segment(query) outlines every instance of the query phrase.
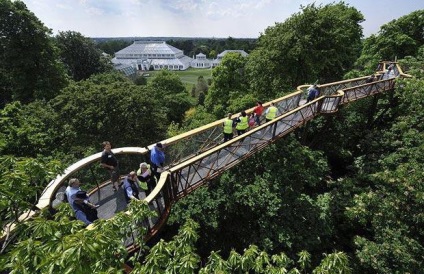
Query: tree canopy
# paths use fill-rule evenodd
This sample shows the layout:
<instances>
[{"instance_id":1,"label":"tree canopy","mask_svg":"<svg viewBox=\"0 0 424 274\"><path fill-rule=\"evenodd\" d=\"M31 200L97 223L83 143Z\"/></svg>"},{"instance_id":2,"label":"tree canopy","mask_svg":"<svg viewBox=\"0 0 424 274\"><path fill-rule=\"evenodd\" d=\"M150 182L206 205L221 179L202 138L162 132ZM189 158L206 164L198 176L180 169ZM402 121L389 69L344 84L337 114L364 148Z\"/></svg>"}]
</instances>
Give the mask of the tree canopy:
<instances>
[{"instance_id":1,"label":"tree canopy","mask_svg":"<svg viewBox=\"0 0 424 274\"><path fill-rule=\"evenodd\" d=\"M95 43L90 39L85 37L80 33L72 31L68 31L64 32L60 32L55 38L59 49L59 57L64 64L71 78L76 81L84 80L88 78L93 74L105 72L112 69L112 66L108 63L110 60L103 56L101 51L97 49Z\"/></svg>"},{"instance_id":2,"label":"tree canopy","mask_svg":"<svg viewBox=\"0 0 424 274\"><path fill-rule=\"evenodd\" d=\"M29 11L24 3L20 1L0 0L0 46L1 50L0 59L0 106L4 106L4 104L13 100L18 100L24 103L30 102L36 99L51 99L57 94L59 90L65 86L67 81L65 75L63 65L57 60L58 54L58 50L50 36L51 32L33 13Z\"/></svg>"},{"instance_id":3,"label":"tree canopy","mask_svg":"<svg viewBox=\"0 0 424 274\"><path fill-rule=\"evenodd\" d=\"M248 57L229 53L213 71L213 84L207 91L203 106L190 97L178 76L170 71L161 71L145 85L137 85L118 72L79 71L85 75L68 81L64 69L81 58L75 51L86 46L93 55L91 66L99 56L90 40L75 32L61 33L56 39L58 47L75 43L75 47L63 47L62 60L49 30L19 1L0 0L0 44L5 51L0 58L1 107L0 112L0 214L2 228L11 220L17 220L17 227L2 244L0 254L0 271L15 273L123 273L123 263L131 264L134 273L420 273L424 267L423 160L424 47L422 37L422 11L417 11L384 25L379 33L362 41L361 13L343 2L324 5L309 4L285 21L267 28ZM174 205L166 227L156 243L143 243L144 227L137 225L153 213L144 202L131 202L128 207L129 215L121 212L109 220L99 220L87 229L75 217L68 203L62 203L55 213L42 211L29 221L20 222L17 217L27 209L33 209L41 191L55 176L76 160L99 151L100 141L109 140L116 146L145 146L167 137L205 124L223 116L228 112L238 112L252 106L256 100L272 99L293 89L296 85L318 81L322 83L374 72L378 59L399 57L400 66L415 77L396 81L395 91L374 95L346 105L336 113L315 118L287 136L211 181ZM122 243L134 231L141 248L130 255ZM227 39L227 45L237 46L237 39ZM33 71L26 70L25 64L31 64ZM203 51L207 45L198 45ZM199 87L205 84L199 79Z\"/></svg>"},{"instance_id":4,"label":"tree canopy","mask_svg":"<svg viewBox=\"0 0 424 274\"><path fill-rule=\"evenodd\" d=\"M302 7L302 11L293 15L285 21L268 27L258 40L258 47L250 55L246 70L251 83L252 90L262 100L269 100L284 92L290 91L300 84L317 82L324 83L341 79L344 73L351 69L359 55L361 47L362 29L360 24L364 19L362 14L356 9L341 2L329 4L324 6L312 4Z\"/></svg>"}]
</instances>

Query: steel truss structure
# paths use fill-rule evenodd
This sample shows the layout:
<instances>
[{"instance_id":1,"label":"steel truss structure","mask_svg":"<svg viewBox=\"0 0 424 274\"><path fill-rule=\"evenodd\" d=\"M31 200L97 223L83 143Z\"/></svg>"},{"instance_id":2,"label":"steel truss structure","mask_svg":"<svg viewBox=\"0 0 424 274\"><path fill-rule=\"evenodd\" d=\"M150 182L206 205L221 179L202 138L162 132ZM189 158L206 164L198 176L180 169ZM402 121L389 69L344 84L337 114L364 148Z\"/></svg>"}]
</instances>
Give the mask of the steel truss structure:
<instances>
[{"instance_id":1,"label":"steel truss structure","mask_svg":"<svg viewBox=\"0 0 424 274\"><path fill-rule=\"evenodd\" d=\"M379 80L370 83L366 83L368 76L326 84L319 85L322 96L308 103L304 103L305 92L309 85L299 86L296 91L288 95L263 104L265 108L272 103L278 108L279 116L272 120L250 130L244 134L223 143L222 130L224 118L201 127L162 141L166 148L167 160L167 170L163 172L155 189L145 199L151 209L156 212L157 217L147 219L141 224L147 228L148 232L145 238L147 240L154 236L165 223L170 213L172 205L180 199L188 195L199 187L206 184L212 179L275 142L306 123L317 115L337 112L340 106L363 98L394 89L396 77L411 77L403 73L397 62L390 74L386 72L390 62L384 62L380 64L381 70L377 72ZM52 207L61 202L56 199L58 193L63 191L66 181L79 170L98 162L101 157L101 152L81 160L69 167L46 187L37 205L38 209ZM113 149L114 154L132 154L147 155L154 144L144 147L128 147ZM25 213L23 218L28 218L38 212L33 210ZM134 242L130 237L125 244L130 248ZM100 191L109 181L90 192ZM253 112L253 108L246 110L248 114ZM102 197L102 199L110 199L110 197ZM238 117L239 113L232 118Z\"/></svg>"}]
</instances>

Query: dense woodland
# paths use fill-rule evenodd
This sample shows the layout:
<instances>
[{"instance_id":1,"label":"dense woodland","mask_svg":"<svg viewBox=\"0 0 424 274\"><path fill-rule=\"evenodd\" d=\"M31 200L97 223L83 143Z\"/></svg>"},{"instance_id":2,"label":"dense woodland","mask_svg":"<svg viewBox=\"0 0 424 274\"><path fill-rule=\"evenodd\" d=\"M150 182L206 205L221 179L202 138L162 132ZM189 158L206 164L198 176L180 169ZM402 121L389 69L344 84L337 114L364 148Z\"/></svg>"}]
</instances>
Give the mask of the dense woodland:
<instances>
[{"instance_id":1,"label":"dense woodland","mask_svg":"<svg viewBox=\"0 0 424 274\"><path fill-rule=\"evenodd\" d=\"M65 203L54 217L46 210L30 221L20 223L2 244L0 251L0 269L5 273L122 273L124 261L134 266L133 273L424 273L424 132L424 10L420 10L382 25L379 34L364 38L360 24L365 19L359 10L342 2L325 5L307 5L287 19L267 28L250 46L248 58L229 53L213 71L213 79L202 104L188 94L177 75L164 70L150 82L139 85L114 71L94 41L72 30L55 35L20 1L0 0L0 220L3 227L33 205L48 182L75 161L99 151L101 141L111 140L115 146L144 146L221 118L228 112L238 112L252 106L256 100L267 101L293 91L297 85L316 82L325 83L373 73L379 60L398 60L402 68L414 77L396 82L396 90L349 104L333 115L317 117L298 130L245 161L177 203L173 208L164 239L149 247L139 238L142 249L130 256L121 244L135 220L141 220L152 213L144 203L132 202L129 206L130 215L119 214L111 221L99 220L91 231L74 219L72 209ZM211 41L194 47L218 51Z\"/></svg>"}]
</instances>

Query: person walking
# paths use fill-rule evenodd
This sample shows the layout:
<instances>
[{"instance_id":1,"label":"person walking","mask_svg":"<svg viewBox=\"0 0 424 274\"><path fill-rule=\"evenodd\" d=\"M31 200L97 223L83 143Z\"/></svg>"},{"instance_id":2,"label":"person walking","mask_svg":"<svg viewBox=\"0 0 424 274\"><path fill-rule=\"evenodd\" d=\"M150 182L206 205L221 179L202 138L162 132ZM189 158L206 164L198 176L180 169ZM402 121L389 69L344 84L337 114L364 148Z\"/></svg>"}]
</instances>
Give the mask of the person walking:
<instances>
[{"instance_id":1,"label":"person walking","mask_svg":"<svg viewBox=\"0 0 424 274\"><path fill-rule=\"evenodd\" d=\"M117 189L119 176L119 163L115 155L111 150L112 147L110 142L105 140L102 144L104 150L103 151L101 157L101 161L100 165L104 168L109 171L111 178L111 182L113 190L116 191ZM117 186L114 185L116 184Z\"/></svg>"},{"instance_id":2,"label":"person walking","mask_svg":"<svg viewBox=\"0 0 424 274\"><path fill-rule=\"evenodd\" d=\"M366 79L366 83L371 83L375 81L376 79L375 75L373 73L371 76Z\"/></svg>"},{"instance_id":3,"label":"person walking","mask_svg":"<svg viewBox=\"0 0 424 274\"><path fill-rule=\"evenodd\" d=\"M272 102L270 106L266 109L265 113L266 117L266 122L268 122L274 119L277 115L278 111L277 106L276 108L274 102Z\"/></svg>"},{"instance_id":4,"label":"person walking","mask_svg":"<svg viewBox=\"0 0 424 274\"><path fill-rule=\"evenodd\" d=\"M158 143L152 148L150 157L151 165L151 169L154 176L156 177L157 181L159 181L160 173L162 173L157 170L160 168L162 169L165 161L165 154L163 150L164 149L162 144L160 143Z\"/></svg>"},{"instance_id":5,"label":"person walking","mask_svg":"<svg viewBox=\"0 0 424 274\"><path fill-rule=\"evenodd\" d=\"M257 125L259 126L261 125L261 121L260 121L264 108L262 104L262 102L258 101L257 100L257 104L253 111L253 112L255 116L255 120Z\"/></svg>"},{"instance_id":6,"label":"person walking","mask_svg":"<svg viewBox=\"0 0 424 274\"><path fill-rule=\"evenodd\" d=\"M228 113L227 118L224 120L223 127L224 142L225 142L232 139L233 137L233 133L234 121L230 118L232 117L232 113Z\"/></svg>"},{"instance_id":7,"label":"person walking","mask_svg":"<svg viewBox=\"0 0 424 274\"><path fill-rule=\"evenodd\" d=\"M307 103L313 100L319 96L319 92L317 88L317 84L316 86L315 84L309 88L308 89L308 95L306 103Z\"/></svg>"},{"instance_id":8,"label":"person walking","mask_svg":"<svg viewBox=\"0 0 424 274\"><path fill-rule=\"evenodd\" d=\"M239 136L246 132L249 127L248 123L248 119L247 115L245 111L242 111L240 116L237 118L236 119L236 124L237 122L236 128L238 136Z\"/></svg>"}]
</instances>

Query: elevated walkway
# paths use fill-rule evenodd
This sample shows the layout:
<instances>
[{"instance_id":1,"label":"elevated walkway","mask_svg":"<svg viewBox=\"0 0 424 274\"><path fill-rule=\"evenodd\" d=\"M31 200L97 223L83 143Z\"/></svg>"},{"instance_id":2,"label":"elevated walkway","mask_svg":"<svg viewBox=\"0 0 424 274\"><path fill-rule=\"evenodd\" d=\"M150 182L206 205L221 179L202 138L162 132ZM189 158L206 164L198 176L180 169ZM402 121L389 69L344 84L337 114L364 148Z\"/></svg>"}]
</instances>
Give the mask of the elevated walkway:
<instances>
[{"instance_id":1,"label":"elevated walkway","mask_svg":"<svg viewBox=\"0 0 424 274\"><path fill-rule=\"evenodd\" d=\"M149 218L144 224L148 231L146 241L155 235L166 222L173 204L193 191L264 148L293 131L318 115L337 112L340 106L376 94L394 90L396 77L411 77L402 72L401 68L396 64L390 75L385 72L389 63L381 63L381 69L377 72L380 80L370 83L366 83L368 76L320 85L321 96L308 103L304 99L309 85L299 86L295 92L272 101L278 109L279 116L273 120L252 129L244 134L224 143L222 136L222 126L224 119L219 120L160 142L165 145L165 152L167 156L166 169L162 174L156 187L148 197L142 192L141 196L158 215L154 218ZM77 172L99 164L101 153L97 153L73 164L47 186L37 205L38 210L48 207L54 208L61 202L58 194L64 191L68 179L76 176ZM116 213L125 210L126 206L123 190L113 191L108 182L96 186L90 193L90 200L99 205L98 212L99 219L111 219ZM130 147L118 148L111 150L118 155L140 155L146 158L154 144L147 147ZM37 213L37 211L27 211L22 217L28 218ZM129 238L126 246L131 247L133 241ZM263 107L269 106L272 102L266 102ZM246 111L248 113L252 112L253 108Z\"/></svg>"}]
</instances>

